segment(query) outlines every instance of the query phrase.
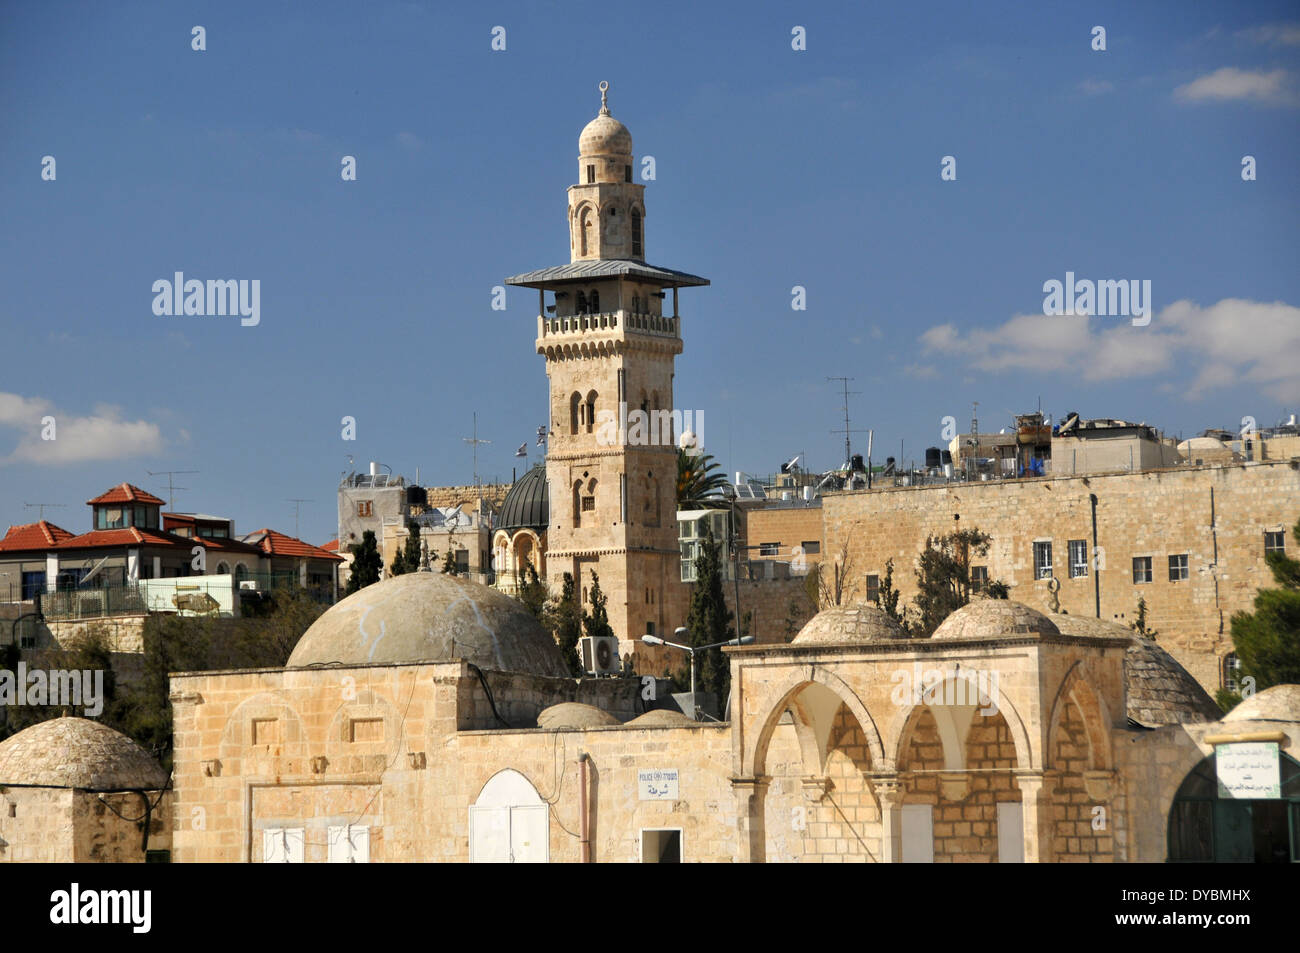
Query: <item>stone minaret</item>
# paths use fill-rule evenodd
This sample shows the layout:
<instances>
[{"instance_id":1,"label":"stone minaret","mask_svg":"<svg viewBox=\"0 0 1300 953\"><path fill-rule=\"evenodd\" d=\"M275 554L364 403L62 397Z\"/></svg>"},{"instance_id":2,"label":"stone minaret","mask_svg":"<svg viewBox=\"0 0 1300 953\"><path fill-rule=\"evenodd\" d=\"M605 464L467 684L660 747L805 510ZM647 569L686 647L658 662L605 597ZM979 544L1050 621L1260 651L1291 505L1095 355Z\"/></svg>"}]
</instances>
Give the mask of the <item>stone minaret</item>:
<instances>
[{"instance_id":1,"label":"stone minaret","mask_svg":"<svg viewBox=\"0 0 1300 953\"><path fill-rule=\"evenodd\" d=\"M598 574L613 629L622 641L620 655L635 651L634 642L652 626L655 635L668 635L685 620L665 617L670 595L681 586L676 517L676 442L683 420L673 413L674 358L682 351L677 288L709 284L705 278L645 264L644 186L634 183L635 163L630 132L610 114L603 82L600 113L583 129L579 141L579 182L568 189L570 263L508 278L509 284L539 289L537 352L545 357L550 387L547 468L550 507L546 561L548 584L558 593L565 571L573 574L581 593L589 598L593 571Z\"/></svg>"}]
</instances>

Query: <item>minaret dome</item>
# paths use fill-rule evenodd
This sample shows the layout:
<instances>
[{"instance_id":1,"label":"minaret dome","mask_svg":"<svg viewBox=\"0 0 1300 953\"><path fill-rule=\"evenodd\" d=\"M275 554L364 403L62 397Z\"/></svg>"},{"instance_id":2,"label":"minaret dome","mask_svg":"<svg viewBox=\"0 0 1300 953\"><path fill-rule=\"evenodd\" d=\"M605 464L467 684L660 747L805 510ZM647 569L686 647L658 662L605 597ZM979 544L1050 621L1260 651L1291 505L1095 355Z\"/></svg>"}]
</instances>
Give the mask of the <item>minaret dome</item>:
<instances>
[{"instance_id":1,"label":"minaret dome","mask_svg":"<svg viewBox=\"0 0 1300 953\"><path fill-rule=\"evenodd\" d=\"M633 148L631 134L624 124L613 118L608 107L607 96L608 83L601 81L600 86L602 101L599 113L582 131L579 141L579 182L586 184L624 182L631 181L631 171L633 163Z\"/></svg>"}]
</instances>

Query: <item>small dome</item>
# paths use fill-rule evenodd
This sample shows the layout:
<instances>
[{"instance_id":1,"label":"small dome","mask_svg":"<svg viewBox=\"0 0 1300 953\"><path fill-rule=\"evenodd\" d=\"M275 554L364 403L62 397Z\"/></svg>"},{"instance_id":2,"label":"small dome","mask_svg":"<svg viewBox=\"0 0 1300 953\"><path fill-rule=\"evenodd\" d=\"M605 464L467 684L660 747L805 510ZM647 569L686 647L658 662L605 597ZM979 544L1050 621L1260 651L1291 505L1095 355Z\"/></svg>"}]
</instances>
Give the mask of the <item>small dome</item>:
<instances>
[{"instance_id":1,"label":"small dome","mask_svg":"<svg viewBox=\"0 0 1300 953\"><path fill-rule=\"evenodd\" d=\"M596 707L582 703L564 702L552 706L542 711L537 717L538 727L552 731L566 729L582 729L598 727L612 726L620 724L619 720L610 713Z\"/></svg>"},{"instance_id":2,"label":"small dome","mask_svg":"<svg viewBox=\"0 0 1300 953\"><path fill-rule=\"evenodd\" d=\"M347 597L326 611L305 632L287 662L289 668L333 664L352 665L456 660L461 659L491 670L563 677L570 675L555 642L518 601L494 589L460 577L430 572L415 572L383 580Z\"/></svg>"},{"instance_id":3,"label":"small dome","mask_svg":"<svg viewBox=\"0 0 1300 953\"><path fill-rule=\"evenodd\" d=\"M792 640L792 644L804 645L819 644L825 645L840 644L852 644L906 637L900 624L880 609L864 602L852 606L829 608L815 615Z\"/></svg>"},{"instance_id":4,"label":"small dome","mask_svg":"<svg viewBox=\"0 0 1300 953\"><path fill-rule=\"evenodd\" d=\"M1226 722L1237 721L1269 721L1300 722L1300 685L1292 684L1283 684L1266 689L1244 700L1222 719Z\"/></svg>"},{"instance_id":5,"label":"small dome","mask_svg":"<svg viewBox=\"0 0 1300 953\"><path fill-rule=\"evenodd\" d=\"M538 464L532 468L509 489L502 504L498 528L509 533L525 528L544 532L549 522L549 496L545 464Z\"/></svg>"},{"instance_id":6,"label":"small dome","mask_svg":"<svg viewBox=\"0 0 1300 953\"><path fill-rule=\"evenodd\" d=\"M1060 635L1056 625L1042 613L1021 603L1002 599L980 598L950 614L933 634L932 639L976 639L1029 634L1040 635Z\"/></svg>"},{"instance_id":7,"label":"small dome","mask_svg":"<svg viewBox=\"0 0 1300 953\"><path fill-rule=\"evenodd\" d=\"M645 713L626 723L626 727L632 728L693 726L699 724L681 712L669 709L656 709Z\"/></svg>"},{"instance_id":8,"label":"small dome","mask_svg":"<svg viewBox=\"0 0 1300 953\"><path fill-rule=\"evenodd\" d=\"M631 158L633 154L632 136L626 126L608 114L599 115L585 126L580 135L579 146L581 156L614 156Z\"/></svg>"},{"instance_id":9,"label":"small dome","mask_svg":"<svg viewBox=\"0 0 1300 953\"><path fill-rule=\"evenodd\" d=\"M100 723L84 718L64 716L33 725L0 742L0 785L24 785L102 791L135 790L160 790L167 785L168 775L147 752L128 737Z\"/></svg>"},{"instance_id":10,"label":"small dome","mask_svg":"<svg viewBox=\"0 0 1300 953\"><path fill-rule=\"evenodd\" d=\"M1054 614L1049 617L1063 635L1084 638L1125 638L1130 641L1123 664L1126 685L1127 713L1133 720L1148 726L1199 723L1218 720L1222 713L1215 702L1195 679L1177 660L1154 641L1137 636L1133 631L1119 624L1085 616Z\"/></svg>"}]
</instances>

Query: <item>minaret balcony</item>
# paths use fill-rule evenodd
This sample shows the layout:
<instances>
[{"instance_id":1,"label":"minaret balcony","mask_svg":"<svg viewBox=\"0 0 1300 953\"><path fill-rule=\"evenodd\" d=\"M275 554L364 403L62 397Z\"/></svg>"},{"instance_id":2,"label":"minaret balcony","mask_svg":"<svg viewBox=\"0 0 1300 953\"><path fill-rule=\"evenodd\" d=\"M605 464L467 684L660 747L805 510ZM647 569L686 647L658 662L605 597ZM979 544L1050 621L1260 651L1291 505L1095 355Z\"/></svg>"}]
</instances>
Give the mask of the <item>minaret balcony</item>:
<instances>
[{"instance_id":1,"label":"minaret balcony","mask_svg":"<svg viewBox=\"0 0 1300 953\"><path fill-rule=\"evenodd\" d=\"M679 333L679 317L619 310L610 312L563 316L540 315L541 337L598 333L618 330L669 337L677 337Z\"/></svg>"}]
</instances>

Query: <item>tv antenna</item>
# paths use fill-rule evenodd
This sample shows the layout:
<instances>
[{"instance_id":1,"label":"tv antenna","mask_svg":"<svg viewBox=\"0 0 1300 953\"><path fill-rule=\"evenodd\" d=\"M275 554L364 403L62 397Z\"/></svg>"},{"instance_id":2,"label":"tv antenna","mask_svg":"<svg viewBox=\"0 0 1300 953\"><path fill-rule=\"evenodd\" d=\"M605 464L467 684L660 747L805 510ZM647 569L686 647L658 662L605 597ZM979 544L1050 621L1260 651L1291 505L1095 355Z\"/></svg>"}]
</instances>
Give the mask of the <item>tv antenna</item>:
<instances>
[{"instance_id":1,"label":"tv antenna","mask_svg":"<svg viewBox=\"0 0 1300 953\"><path fill-rule=\"evenodd\" d=\"M41 502L31 503L26 502L22 505L26 508L38 508L38 521L43 520L43 509L48 507L51 508L62 508L67 506L67 504Z\"/></svg>"},{"instance_id":2,"label":"tv antenna","mask_svg":"<svg viewBox=\"0 0 1300 953\"><path fill-rule=\"evenodd\" d=\"M174 492L177 490L188 490L188 488L175 486L173 482L173 476L177 474L195 474L201 472L196 470L170 471L159 471L157 472L145 470L149 476L168 476L168 506L169 510L174 510Z\"/></svg>"},{"instance_id":3,"label":"tv antenna","mask_svg":"<svg viewBox=\"0 0 1300 953\"><path fill-rule=\"evenodd\" d=\"M848 392L848 382L856 379L849 377L826 377L827 381L838 381L842 383L844 404L842 408L844 416L844 430L830 430L832 434L843 433L845 441L845 456L844 461L846 469L850 468L852 459L850 441L851 433L867 431L851 429L849 411L849 396L854 395L860 395L860 392Z\"/></svg>"},{"instance_id":4,"label":"tv antenna","mask_svg":"<svg viewBox=\"0 0 1300 953\"><path fill-rule=\"evenodd\" d=\"M477 467L477 452L479 444L491 444L491 440L477 438L477 430L476 411L473 415L473 437L469 438L461 438L467 443L471 445L473 449L473 466L475 487L479 485L479 479Z\"/></svg>"},{"instance_id":5,"label":"tv antenna","mask_svg":"<svg viewBox=\"0 0 1300 953\"><path fill-rule=\"evenodd\" d=\"M294 537L299 539L299 526L300 504L304 502L316 502L312 499L290 498L286 501L295 503L295 532Z\"/></svg>"}]
</instances>

